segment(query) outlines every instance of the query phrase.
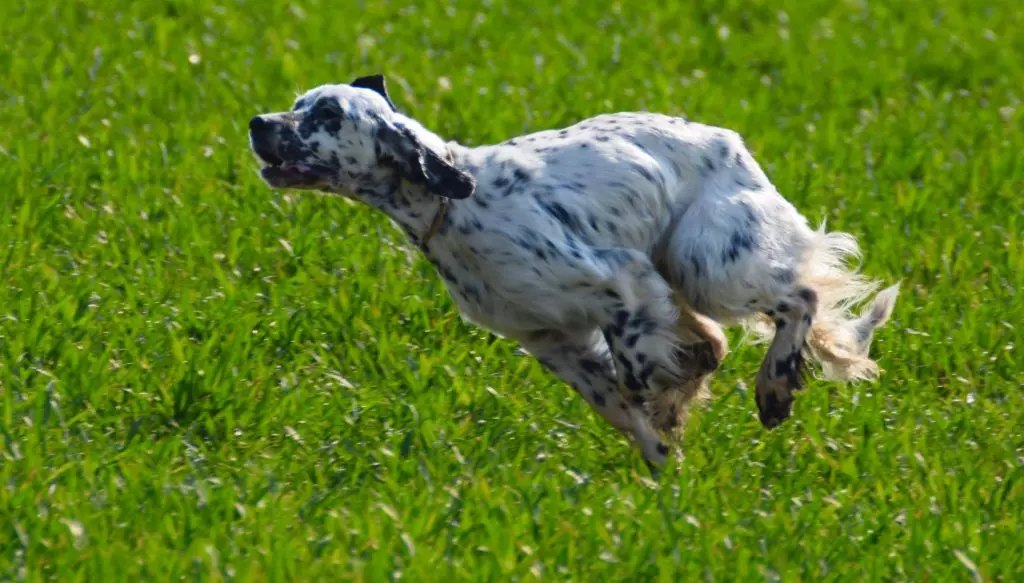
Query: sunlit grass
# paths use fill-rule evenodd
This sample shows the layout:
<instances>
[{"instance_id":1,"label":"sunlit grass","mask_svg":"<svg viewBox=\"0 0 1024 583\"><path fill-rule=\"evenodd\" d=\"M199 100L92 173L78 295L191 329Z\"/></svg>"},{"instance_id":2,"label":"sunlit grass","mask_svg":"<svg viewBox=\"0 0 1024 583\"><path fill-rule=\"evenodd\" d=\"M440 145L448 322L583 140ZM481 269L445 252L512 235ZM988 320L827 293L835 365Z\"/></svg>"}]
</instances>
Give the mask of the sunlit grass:
<instances>
[{"instance_id":1,"label":"sunlit grass","mask_svg":"<svg viewBox=\"0 0 1024 583\"><path fill-rule=\"evenodd\" d=\"M0 10L0 453L0 580L108 581L119 580L665 580L1021 580L1024 518L1024 337L1024 261L1023 10L1015 1L843 2L808 1L624 2L228 2L97 0L73 3L5 2ZM461 322L432 269L380 215L336 199L271 191L258 182L244 126L254 112L284 108L303 88L385 71L398 105L446 137L476 145L614 110L643 109L680 114L740 131L779 188L810 217L859 236L869 275L904 284L895 318L874 343L885 374L881 382L851 388L816 382L799 398L793 420L770 434L759 426L749 390L763 349L737 343L714 387L717 399L696 418L686 439L687 460L653 484L634 452L562 385L509 344Z\"/></svg>"}]
</instances>

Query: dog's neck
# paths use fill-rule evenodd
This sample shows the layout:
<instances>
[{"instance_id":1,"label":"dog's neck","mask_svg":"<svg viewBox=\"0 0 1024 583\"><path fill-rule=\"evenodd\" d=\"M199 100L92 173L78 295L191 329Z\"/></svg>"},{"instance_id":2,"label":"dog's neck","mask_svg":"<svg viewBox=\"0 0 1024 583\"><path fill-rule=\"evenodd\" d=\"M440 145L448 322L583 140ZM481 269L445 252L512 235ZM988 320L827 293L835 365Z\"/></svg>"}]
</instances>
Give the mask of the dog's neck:
<instances>
[{"instance_id":1,"label":"dog's neck","mask_svg":"<svg viewBox=\"0 0 1024 583\"><path fill-rule=\"evenodd\" d=\"M394 170L382 168L380 171L360 177L352 190L358 199L384 213L403 230L412 242L426 251L425 244L433 242L437 242L446 231L447 210L453 203L447 203L444 198L428 191L422 186L402 180ZM467 148L451 141L446 144L453 159L458 160L462 159Z\"/></svg>"}]
</instances>

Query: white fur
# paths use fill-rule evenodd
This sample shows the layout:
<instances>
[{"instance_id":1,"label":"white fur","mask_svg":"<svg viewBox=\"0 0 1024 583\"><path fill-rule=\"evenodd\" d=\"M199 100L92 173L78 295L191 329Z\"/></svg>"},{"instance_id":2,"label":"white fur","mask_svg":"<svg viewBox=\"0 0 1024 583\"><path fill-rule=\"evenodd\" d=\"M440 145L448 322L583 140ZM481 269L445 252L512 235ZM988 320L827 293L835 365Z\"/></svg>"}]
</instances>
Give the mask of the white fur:
<instances>
[{"instance_id":1,"label":"white fur","mask_svg":"<svg viewBox=\"0 0 1024 583\"><path fill-rule=\"evenodd\" d=\"M863 317L850 316L849 310L877 287L846 263L859 252L853 236L810 229L805 218L776 190L735 132L654 113L603 114L562 130L546 130L497 144L472 148L445 141L364 88L336 85L310 90L291 114L270 114L287 123L301 124L315 103L326 100L339 105L347 120L336 133L319 129L308 139L316 162L341 161L336 174L319 188L358 199L383 211L419 243L445 194L432 187L397 179L388 144L380 145L381 128L409 128L419 147L433 151L476 181L473 196L453 203L440 229L422 249L441 274L464 318L515 340L584 396L610 423L637 439L648 461L660 465L665 453L651 425L668 414L656 408L681 394L682 419L690 399L704 390L707 375L685 377L686 359L674 355L698 325L697 337L710 341L718 358L726 351L718 324L742 324L775 338L757 379L766 403L787 399L797 361L805 340L831 379L871 378L878 370L868 353L872 330L889 318L896 296L895 287L880 294ZM631 371L651 362L660 365L653 372L630 379ZM777 309L778 335L763 318ZM692 318L678 320L680 308ZM672 301L678 292L686 301Z\"/></svg>"}]
</instances>

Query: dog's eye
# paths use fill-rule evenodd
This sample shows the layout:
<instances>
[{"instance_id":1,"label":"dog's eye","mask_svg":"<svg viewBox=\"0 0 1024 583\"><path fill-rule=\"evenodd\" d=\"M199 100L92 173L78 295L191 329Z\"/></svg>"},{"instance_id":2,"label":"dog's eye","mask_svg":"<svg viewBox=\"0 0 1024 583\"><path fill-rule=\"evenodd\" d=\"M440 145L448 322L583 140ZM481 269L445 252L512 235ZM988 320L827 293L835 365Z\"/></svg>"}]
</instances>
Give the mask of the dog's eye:
<instances>
[{"instance_id":1,"label":"dog's eye","mask_svg":"<svg viewBox=\"0 0 1024 583\"><path fill-rule=\"evenodd\" d=\"M341 118L345 115L343 110L337 100L331 99L319 99L314 105L313 109L315 114L321 117L328 118Z\"/></svg>"}]
</instances>

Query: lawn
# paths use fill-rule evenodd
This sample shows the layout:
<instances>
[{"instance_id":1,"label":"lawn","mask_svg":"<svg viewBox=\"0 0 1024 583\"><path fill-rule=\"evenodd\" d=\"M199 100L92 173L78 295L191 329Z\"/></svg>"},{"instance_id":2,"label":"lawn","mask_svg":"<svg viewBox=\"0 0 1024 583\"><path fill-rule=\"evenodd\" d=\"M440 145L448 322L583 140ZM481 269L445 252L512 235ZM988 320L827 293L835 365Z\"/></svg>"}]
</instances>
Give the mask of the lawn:
<instances>
[{"instance_id":1,"label":"lawn","mask_svg":"<svg viewBox=\"0 0 1024 583\"><path fill-rule=\"evenodd\" d=\"M512 581L701 580L728 581L1024 581L1024 167L1024 8L1015 0L606 2L533 0L472 2L102 0L33 3L18 0L0 8L0 273L0 581ZM384 71L398 106L447 138L478 145L616 110L656 110L739 130L778 188L812 219L855 234L865 247L864 271L904 290L892 322L878 333L873 349L885 373L879 382L850 386L815 381L799 396L791 422L769 433L757 421L751 385L764 349L731 334L734 349L714 383L715 400L695 418L684 440L687 459L652 482L637 454L567 388L508 342L461 322L433 269L383 216L338 198L271 190L261 183L247 145L246 122L254 113L286 108L299 90Z\"/></svg>"}]
</instances>

